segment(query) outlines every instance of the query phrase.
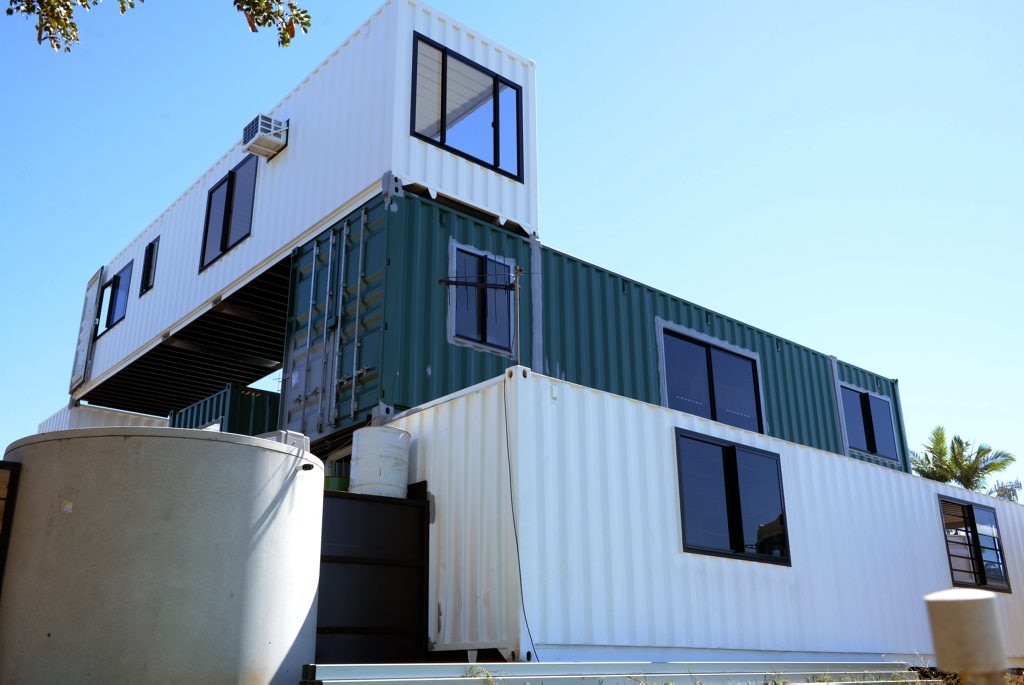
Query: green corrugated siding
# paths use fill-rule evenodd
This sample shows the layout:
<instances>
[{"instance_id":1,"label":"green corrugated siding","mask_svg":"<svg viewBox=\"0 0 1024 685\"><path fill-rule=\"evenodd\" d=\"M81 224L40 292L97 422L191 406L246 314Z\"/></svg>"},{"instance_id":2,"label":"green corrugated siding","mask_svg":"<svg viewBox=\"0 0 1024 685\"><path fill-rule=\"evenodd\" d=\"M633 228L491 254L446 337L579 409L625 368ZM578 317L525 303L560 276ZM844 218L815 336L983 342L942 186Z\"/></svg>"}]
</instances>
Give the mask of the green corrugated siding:
<instances>
[{"instance_id":1,"label":"green corrugated siding","mask_svg":"<svg viewBox=\"0 0 1024 685\"><path fill-rule=\"evenodd\" d=\"M258 435L278 429L279 395L273 392L248 388L241 388L233 384L228 384L224 389L185 408L171 413L168 419L168 426L175 428L202 428L216 421L221 421L221 431L246 435Z\"/></svg>"},{"instance_id":2,"label":"green corrugated siding","mask_svg":"<svg viewBox=\"0 0 1024 685\"><path fill-rule=\"evenodd\" d=\"M768 435L842 454L841 432L829 357L554 250L542 249L544 374L655 404L661 404L660 361L657 342L656 317L757 353L759 360Z\"/></svg>"},{"instance_id":3,"label":"green corrugated siding","mask_svg":"<svg viewBox=\"0 0 1024 685\"><path fill-rule=\"evenodd\" d=\"M382 380L382 400L400 409L417 405L499 375L514 362L509 356L451 343L448 336L448 287L438 281L451 275L450 240L497 256L511 259L526 272L521 280L520 309L520 359L529 361L532 342L531 327L530 242L524 238L427 199L408 194L396 200L397 212L391 213L388 226L385 322Z\"/></svg>"},{"instance_id":4,"label":"green corrugated siding","mask_svg":"<svg viewBox=\"0 0 1024 685\"><path fill-rule=\"evenodd\" d=\"M838 365L838 375L841 383L846 384L881 395L889 399L893 409L897 448L900 456L900 464L896 465L891 460L851 450L851 456L882 466L898 469L909 472L909 462L907 452L907 443L901 407L899 400L896 380L887 378L839 360Z\"/></svg>"},{"instance_id":5,"label":"green corrugated siding","mask_svg":"<svg viewBox=\"0 0 1024 685\"><path fill-rule=\"evenodd\" d=\"M528 239L434 201L407 193L387 208L382 197L375 198L295 253L285 388L285 427L296 429L303 421L314 440L365 422L380 402L401 411L501 374L513 361L506 355L452 343L448 334L448 287L438 281L452 275L451 240L514 262L525 270L521 283L519 321L521 362L551 376L655 404L662 402L657 318L757 353L767 432L772 436L841 454L844 450L831 362L827 356L552 249L542 248L541 266L532 264L532 244ZM894 382L844 364L839 365L841 380L893 398ZM533 269L541 268L543 322L533 320ZM314 243L320 246L312 311L309 305ZM533 326L541 326L542 358L534 359ZM894 402L901 453L905 442L898 402ZM340 322L335 314L342 268L344 273ZM351 399L353 362L358 369L354 415ZM333 262L333 285L328 289L326 263ZM305 344L309 323L313 323L310 345ZM363 245L362 269L358 246Z\"/></svg>"}]
</instances>

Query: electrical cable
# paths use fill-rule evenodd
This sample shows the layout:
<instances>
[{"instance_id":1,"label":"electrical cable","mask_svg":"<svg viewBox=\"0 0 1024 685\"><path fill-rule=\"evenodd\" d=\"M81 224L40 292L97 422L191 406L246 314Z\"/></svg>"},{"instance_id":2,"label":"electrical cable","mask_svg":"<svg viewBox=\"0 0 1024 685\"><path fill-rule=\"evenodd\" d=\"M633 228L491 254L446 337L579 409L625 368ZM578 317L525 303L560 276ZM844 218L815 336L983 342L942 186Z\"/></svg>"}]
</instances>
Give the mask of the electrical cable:
<instances>
[{"instance_id":1,"label":"electrical cable","mask_svg":"<svg viewBox=\"0 0 1024 685\"><path fill-rule=\"evenodd\" d=\"M514 485L512 471L510 440L508 422L508 411L506 390L508 379L505 379L502 384L502 394L504 413L504 429L506 445L506 453L509 477L509 485L510 503L515 544L519 584L521 596L521 603L523 616L531 646L534 658L539 664L541 661L535 644L527 615L523 579L514 496Z\"/></svg>"}]
</instances>

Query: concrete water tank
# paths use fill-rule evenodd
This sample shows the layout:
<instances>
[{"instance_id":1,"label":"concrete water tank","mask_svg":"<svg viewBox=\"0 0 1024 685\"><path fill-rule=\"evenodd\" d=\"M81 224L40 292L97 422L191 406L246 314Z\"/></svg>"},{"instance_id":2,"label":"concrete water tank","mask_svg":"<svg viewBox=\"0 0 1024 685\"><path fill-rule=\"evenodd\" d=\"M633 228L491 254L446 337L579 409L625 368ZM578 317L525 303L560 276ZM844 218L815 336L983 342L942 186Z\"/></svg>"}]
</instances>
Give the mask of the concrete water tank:
<instances>
[{"instance_id":1,"label":"concrete water tank","mask_svg":"<svg viewBox=\"0 0 1024 685\"><path fill-rule=\"evenodd\" d=\"M301 665L313 662L322 506L323 470L319 459L295 447L235 434L164 428L95 428L42 434L17 441L8 448L5 459L23 464L0 603L0 682L295 683L301 679Z\"/></svg>"}]
</instances>

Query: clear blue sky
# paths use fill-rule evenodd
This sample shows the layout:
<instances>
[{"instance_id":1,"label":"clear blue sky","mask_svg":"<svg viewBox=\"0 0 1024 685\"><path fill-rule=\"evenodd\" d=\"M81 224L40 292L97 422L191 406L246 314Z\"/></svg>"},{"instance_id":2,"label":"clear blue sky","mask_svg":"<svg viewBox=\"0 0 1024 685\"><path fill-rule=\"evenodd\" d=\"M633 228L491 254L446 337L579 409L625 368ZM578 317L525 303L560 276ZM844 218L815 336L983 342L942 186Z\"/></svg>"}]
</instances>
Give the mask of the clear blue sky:
<instances>
[{"instance_id":1,"label":"clear blue sky","mask_svg":"<svg viewBox=\"0 0 1024 685\"><path fill-rule=\"evenodd\" d=\"M1018 2L750 3L746 2L568 3L435 0L434 6L538 63L540 233L547 244L899 381L911 448L918 447L934 424L1015 452L1024 468L1024 366L1021 362L1024 229L1024 6ZM0 445L35 431L36 424L64 405L84 287L90 276L166 207L238 138L245 121L274 105L376 9L378 2L305 0L313 16L313 31L282 51L270 33L251 34L228 0L150 0L122 18L110 1L80 19L82 43L66 56L36 45L31 22L0 15L4 131L0 172L0 238L6 258Z\"/></svg>"}]
</instances>

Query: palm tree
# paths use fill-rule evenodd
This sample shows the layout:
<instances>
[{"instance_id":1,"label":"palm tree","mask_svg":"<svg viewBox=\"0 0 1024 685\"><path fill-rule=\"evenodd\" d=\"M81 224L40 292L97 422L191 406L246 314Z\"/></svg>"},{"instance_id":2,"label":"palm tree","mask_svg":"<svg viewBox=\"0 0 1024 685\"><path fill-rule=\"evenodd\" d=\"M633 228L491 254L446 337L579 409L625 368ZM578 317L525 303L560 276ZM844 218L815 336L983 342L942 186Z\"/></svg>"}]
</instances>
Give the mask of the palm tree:
<instances>
[{"instance_id":1,"label":"palm tree","mask_svg":"<svg viewBox=\"0 0 1024 685\"><path fill-rule=\"evenodd\" d=\"M919 475L925 478L945 483L952 480L952 473L949 464L949 451L943 426L936 426L932 431L927 442L923 445L924 453L911 452L911 461L912 469Z\"/></svg>"},{"instance_id":2,"label":"palm tree","mask_svg":"<svg viewBox=\"0 0 1024 685\"><path fill-rule=\"evenodd\" d=\"M1015 462L1015 456L1004 450L994 450L986 444L982 443L975 448L970 441L965 441L959 436L954 436L947 446L945 429L941 426L936 426L931 433L928 442L923 445L924 455L912 453L912 469L923 477L942 482L953 482L967 489L978 491L983 489L984 482L989 475L1002 471Z\"/></svg>"}]
</instances>

